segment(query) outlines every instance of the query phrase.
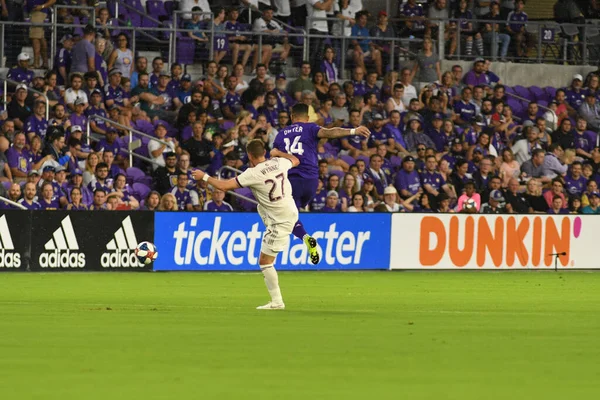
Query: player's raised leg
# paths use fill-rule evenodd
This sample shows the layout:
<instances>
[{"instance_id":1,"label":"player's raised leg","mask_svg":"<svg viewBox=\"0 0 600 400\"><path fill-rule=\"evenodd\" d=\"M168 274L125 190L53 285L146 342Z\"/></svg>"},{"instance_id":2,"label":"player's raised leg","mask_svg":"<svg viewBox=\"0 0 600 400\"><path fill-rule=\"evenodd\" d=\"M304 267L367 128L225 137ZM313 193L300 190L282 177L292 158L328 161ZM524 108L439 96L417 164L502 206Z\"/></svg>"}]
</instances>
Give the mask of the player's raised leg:
<instances>
[{"instance_id":1,"label":"player's raised leg","mask_svg":"<svg viewBox=\"0 0 600 400\"><path fill-rule=\"evenodd\" d=\"M290 176L288 178L292 187L292 193L295 203L299 210L304 209L313 197L318 186L318 179L307 179L295 176ZM320 256L317 249L317 243L316 239L308 234L299 218L299 220L295 224L292 233L299 239L303 240L308 249L311 263L315 265L319 263L320 260Z\"/></svg>"}]
</instances>

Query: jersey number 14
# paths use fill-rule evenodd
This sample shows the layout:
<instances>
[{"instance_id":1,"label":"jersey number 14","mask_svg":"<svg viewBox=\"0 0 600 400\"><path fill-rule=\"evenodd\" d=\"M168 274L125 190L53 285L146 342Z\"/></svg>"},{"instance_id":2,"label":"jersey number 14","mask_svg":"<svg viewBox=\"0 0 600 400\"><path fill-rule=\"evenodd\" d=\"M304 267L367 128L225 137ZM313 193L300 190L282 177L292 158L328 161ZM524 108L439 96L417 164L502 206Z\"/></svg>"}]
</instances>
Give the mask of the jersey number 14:
<instances>
[{"instance_id":1,"label":"jersey number 14","mask_svg":"<svg viewBox=\"0 0 600 400\"><path fill-rule=\"evenodd\" d=\"M296 154L303 155L304 152L302 144L300 141L300 136L296 136L293 142L291 142L289 138L284 138L285 148L287 153L290 154Z\"/></svg>"}]
</instances>

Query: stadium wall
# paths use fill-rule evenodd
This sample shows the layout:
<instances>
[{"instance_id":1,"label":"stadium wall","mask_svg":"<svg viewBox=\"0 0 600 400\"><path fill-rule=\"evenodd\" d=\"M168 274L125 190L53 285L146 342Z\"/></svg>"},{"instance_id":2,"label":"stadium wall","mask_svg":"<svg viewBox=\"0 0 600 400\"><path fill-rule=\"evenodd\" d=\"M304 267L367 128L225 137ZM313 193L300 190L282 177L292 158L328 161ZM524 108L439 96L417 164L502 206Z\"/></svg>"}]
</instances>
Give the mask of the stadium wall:
<instances>
[{"instance_id":1,"label":"stadium wall","mask_svg":"<svg viewBox=\"0 0 600 400\"><path fill-rule=\"evenodd\" d=\"M554 265L553 253L567 253L558 259L559 269L600 269L600 258L595 256L596 233L600 231L600 218L588 215L547 216L541 215L396 214L300 214L305 227L319 240L322 252L322 262L316 267L311 265L303 242L293 237L277 259L278 269L283 270L505 270L552 269ZM0 271L221 271L256 271L263 228L262 222L256 213L108 212L48 212L7 210L0 212ZM138 262L133 253L137 243L147 240L154 242L160 253L155 265L145 266Z\"/></svg>"}]
</instances>

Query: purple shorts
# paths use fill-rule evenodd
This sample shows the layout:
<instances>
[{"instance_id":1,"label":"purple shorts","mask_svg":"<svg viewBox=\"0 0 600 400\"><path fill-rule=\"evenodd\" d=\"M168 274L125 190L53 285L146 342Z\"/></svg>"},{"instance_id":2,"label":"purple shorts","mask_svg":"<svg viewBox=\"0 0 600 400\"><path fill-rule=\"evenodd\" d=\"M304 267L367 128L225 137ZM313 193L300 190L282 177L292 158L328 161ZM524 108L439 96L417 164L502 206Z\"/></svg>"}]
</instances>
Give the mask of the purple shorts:
<instances>
[{"instance_id":1,"label":"purple shorts","mask_svg":"<svg viewBox=\"0 0 600 400\"><path fill-rule=\"evenodd\" d=\"M298 208L304 208L312 200L315 195L318 185L318 178L307 179L300 176L289 176L288 178L292 187L293 197Z\"/></svg>"}]
</instances>

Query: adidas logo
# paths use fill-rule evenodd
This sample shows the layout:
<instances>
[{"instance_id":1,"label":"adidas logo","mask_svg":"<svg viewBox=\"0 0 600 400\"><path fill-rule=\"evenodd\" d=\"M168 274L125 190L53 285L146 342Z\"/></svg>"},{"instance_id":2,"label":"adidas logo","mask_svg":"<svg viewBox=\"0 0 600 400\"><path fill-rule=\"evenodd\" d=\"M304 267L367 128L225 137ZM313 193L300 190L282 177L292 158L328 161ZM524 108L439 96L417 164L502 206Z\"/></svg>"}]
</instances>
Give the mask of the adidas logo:
<instances>
[{"instance_id":1,"label":"adidas logo","mask_svg":"<svg viewBox=\"0 0 600 400\"><path fill-rule=\"evenodd\" d=\"M5 215L0 216L0 268L21 268L21 256L18 252L14 252L15 249Z\"/></svg>"},{"instance_id":2,"label":"adidas logo","mask_svg":"<svg viewBox=\"0 0 600 400\"><path fill-rule=\"evenodd\" d=\"M138 259L135 254L135 250L138 242L133 227L130 216L127 216L122 222L122 226L114 233L114 238L110 240L106 246L107 251L102 254L101 259L101 266L104 268L130 268L145 267Z\"/></svg>"},{"instance_id":3,"label":"adidas logo","mask_svg":"<svg viewBox=\"0 0 600 400\"><path fill-rule=\"evenodd\" d=\"M41 254L39 258L39 263L42 268L84 268L86 263L85 254L78 252L79 248L72 223L69 215L61 221L61 226L53 233L53 237L44 246L46 251Z\"/></svg>"}]
</instances>

